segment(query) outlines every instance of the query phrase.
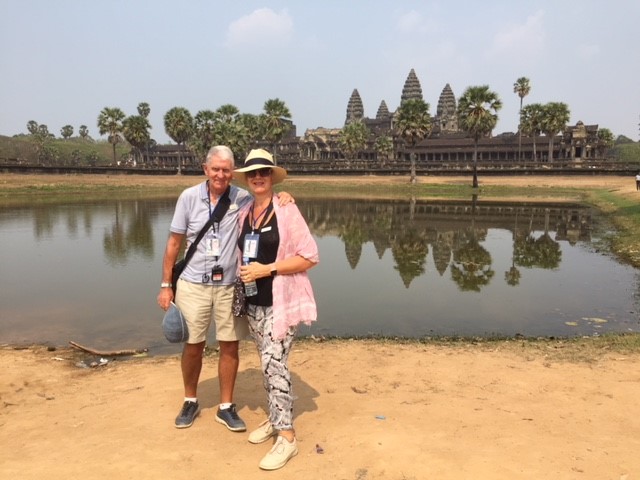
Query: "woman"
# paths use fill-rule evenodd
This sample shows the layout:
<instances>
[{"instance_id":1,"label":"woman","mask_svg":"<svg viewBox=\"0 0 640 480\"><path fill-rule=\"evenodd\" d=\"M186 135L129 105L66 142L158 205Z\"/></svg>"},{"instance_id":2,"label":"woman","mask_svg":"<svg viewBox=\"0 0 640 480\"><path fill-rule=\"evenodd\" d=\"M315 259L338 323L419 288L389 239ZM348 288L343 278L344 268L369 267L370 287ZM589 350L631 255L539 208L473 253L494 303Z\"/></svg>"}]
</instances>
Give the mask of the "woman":
<instances>
[{"instance_id":1,"label":"woman","mask_svg":"<svg viewBox=\"0 0 640 480\"><path fill-rule=\"evenodd\" d=\"M256 280L257 294L247 297L249 328L260 354L264 385L268 395L269 418L250 434L249 443L261 443L276 435L275 445L258 464L263 470L273 470L283 467L298 451L293 422L293 400L288 358L299 323L311 324L317 317L316 304L307 271L319 262L317 246L304 219L295 204L280 206L274 200L273 186L283 181L287 173L283 168L274 165L272 155L264 149L255 149L249 153L242 168L234 171L235 180L246 186L254 196L254 201L240 213L241 232L238 243L243 259L243 264L240 268L240 278L246 284Z\"/></svg>"}]
</instances>

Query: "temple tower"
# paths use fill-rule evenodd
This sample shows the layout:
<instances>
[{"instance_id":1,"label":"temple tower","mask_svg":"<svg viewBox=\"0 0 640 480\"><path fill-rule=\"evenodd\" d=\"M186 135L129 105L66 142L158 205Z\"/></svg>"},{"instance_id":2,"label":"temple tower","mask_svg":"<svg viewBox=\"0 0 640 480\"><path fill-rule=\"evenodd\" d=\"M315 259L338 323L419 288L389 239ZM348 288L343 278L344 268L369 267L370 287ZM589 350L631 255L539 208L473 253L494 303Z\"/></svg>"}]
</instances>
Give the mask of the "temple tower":
<instances>
[{"instance_id":1,"label":"temple tower","mask_svg":"<svg viewBox=\"0 0 640 480\"><path fill-rule=\"evenodd\" d=\"M423 100L423 96L420 82L413 68L412 68L406 80L402 91L401 98L401 106L406 100L413 99L418 99Z\"/></svg>"},{"instance_id":2,"label":"temple tower","mask_svg":"<svg viewBox=\"0 0 640 480\"><path fill-rule=\"evenodd\" d=\"M449 84L447 82L439 98L437 108L436 116L434 120L435 127L438 128L440 133L454 133L459 131L458 126L456 110L457 109L456 98Z\"/></svg>"},{"instance_id":3,"label":"temple tower","mask_svg":"<svg viewBox=\"0 0 640 480\"><path fill-rule=\"evenodd\" d=\"M376 120L386 120L390 118L390 113L387 106L385 101L383 100L382 100L377 112L376 116Z\"/></svg>"},{"instance_id":4,"label":"temple tower","mask_svg":"<svg viewBox=\"0 0 640 480\"><path fill-rule=\"evenodd\" d=\"M363 104L361 98L357 89L354 89L349 100L346 115L345 126L356 121L361 121L364 117L364 111Z\"/></svg>"}]
</instances>

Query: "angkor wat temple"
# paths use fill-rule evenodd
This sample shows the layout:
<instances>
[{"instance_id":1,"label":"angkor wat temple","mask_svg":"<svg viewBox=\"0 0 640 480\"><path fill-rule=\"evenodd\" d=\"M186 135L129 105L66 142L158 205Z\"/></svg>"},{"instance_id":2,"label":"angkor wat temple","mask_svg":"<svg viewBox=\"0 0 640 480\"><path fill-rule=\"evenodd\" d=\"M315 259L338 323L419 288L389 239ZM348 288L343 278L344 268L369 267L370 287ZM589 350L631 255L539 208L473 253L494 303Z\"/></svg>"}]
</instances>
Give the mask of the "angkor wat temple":
<instances>
[{"instance_id":1,"label":"angkor wat temple","mask_svg":"<svg viewBox=\"0 0 640 480\"><path fill-rule=\"evenodd\" d=\"M390 112L384 99L380 102L375 118L365 117L363 101L355 88L348 100L344 125L357 121L364 122L370 133L366 147L354 158L347 159L339 144L339 136L342 128L323 128L309 129L301 136L297 136L294 123L289 134L276 145L276 156L278 163L295 171L334 169L342 169L346 163L351 168L391 172L396 168L403 170L409 160L409 152L402 139L394 133L394 120L398 112ZM430 135L416 146L417 166L440 166L444 168L467 164L472 161L474 146L473 138L459 128L456 113L457 101L451 86L446 83L439 97ZM547 136L522 136L520 148L517 132L506 132L480 139L478 153L478 163L548 163L549 140ZM553 144L553 161L580 162L584 160L604 160L605 148L598 138L598 125L586 125L580 121L573 126L567 126L562 134L555 137ZM163 145L148 153L147 165L172 166L177 164L178 147L174 145ZM406 79L400 97L400 103L408 99L424 99L420 82L415 72L412 68ZM393 153L384 156L376 151L375 142L380 136L390 136L393 142ZM183 151L183 166L200 166L201 160L196 161L192 154ZM270 145L263 146L272 149Z\"/></svg>"}]
</instances>

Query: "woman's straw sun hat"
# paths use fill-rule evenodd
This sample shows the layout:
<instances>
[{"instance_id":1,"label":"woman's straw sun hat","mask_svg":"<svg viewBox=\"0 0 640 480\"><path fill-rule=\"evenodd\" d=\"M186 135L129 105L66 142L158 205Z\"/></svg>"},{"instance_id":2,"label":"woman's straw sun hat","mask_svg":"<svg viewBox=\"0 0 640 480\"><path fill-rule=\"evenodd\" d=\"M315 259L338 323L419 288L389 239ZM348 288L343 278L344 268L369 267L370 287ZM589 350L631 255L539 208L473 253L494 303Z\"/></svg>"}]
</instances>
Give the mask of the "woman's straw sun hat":
<instances>
[{"instance_id":1,"label":"woman's straw sun hat","mask_svg":"<svg viewBox=\"0 0 640 480\"><path fill-rule=\"evenodd\" d=\"M252 149L246 158L244 163L244 167L234 170L234 179L242 185L247 186L248 184L245 173L248 172L264 168L271 168L271 178L274 185L282 182L287 177L287 171L283 168L275 165L271 154L267 151L263 149Z\"/></svg>"}]
</instances>

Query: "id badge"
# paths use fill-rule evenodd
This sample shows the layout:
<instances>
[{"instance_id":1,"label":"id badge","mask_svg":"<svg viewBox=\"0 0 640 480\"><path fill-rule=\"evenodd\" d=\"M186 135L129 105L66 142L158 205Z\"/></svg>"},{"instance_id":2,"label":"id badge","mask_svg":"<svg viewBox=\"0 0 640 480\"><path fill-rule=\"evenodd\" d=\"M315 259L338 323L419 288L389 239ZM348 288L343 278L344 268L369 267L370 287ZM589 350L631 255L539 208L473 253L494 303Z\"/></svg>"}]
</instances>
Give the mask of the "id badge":
<instances>
[{"instance_id":1,"label":"id badge","mask_svg":"<svg viewBox=\"0 0 640 480\"><path fill-rule=\"evenodd\" d=\"M259 238L259 234L248 234L245 235L243 251L243 257L253 258L253 259L257 258L258 252Z\"/></svg>"},{"instance_id":2,"label":"id badge","mask_svg":"<svg viewBox=\"0 0 640 480\"><path fill-rule=\"evenodd\" d=\"M209 256L219 257L221 253L220 240L216 234L212 234L206 236L205 243L206 255Z\"/></svg>"},{"instance_id":3,"label":"id badge","mask_svg":"<svg viewBox=\"0 0 640 480\"><path fill-rule=\"evenodd\" d=\"M214 282L218 282L222 281L223 277L223 271L222 267L216 265L212 270L212 275L211 280Z\"/></svg>"}]
</instances>

